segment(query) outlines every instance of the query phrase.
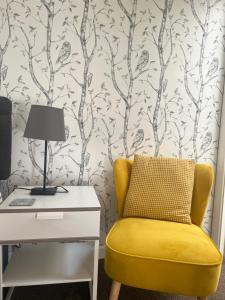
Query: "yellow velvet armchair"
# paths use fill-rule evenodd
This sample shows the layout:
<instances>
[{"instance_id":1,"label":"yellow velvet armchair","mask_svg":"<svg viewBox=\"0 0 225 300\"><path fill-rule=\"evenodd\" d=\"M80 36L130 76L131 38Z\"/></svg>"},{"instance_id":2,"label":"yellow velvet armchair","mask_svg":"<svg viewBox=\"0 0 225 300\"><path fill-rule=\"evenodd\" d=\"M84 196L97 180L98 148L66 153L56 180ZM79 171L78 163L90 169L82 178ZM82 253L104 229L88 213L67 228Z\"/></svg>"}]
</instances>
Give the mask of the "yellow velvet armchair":
<instances>
[{"instance_id":1,"label":"yellow velvet armchair","mask_svg":"<svg viewBox=\"0 0 225 300\"><path fill-rule=\"evenodd\" d=\"M123 218L123 210L129 183L132 166L132 161L121 159L116 159L114 166L114 179L117 202L117 208L120 218L114 225L108 234L106 239L105 270L109 277L113 279L113 282L110 295L110 300L118 300L121 284L156 291L197 297L197 299L207 299L207 296L216 291L220 275L222 260L222 256L210 238L201 228L202 223L213 181L213 173L212 169L209 165L201 164L196 164L191 213L192 225L188 224L141 218Z\"/></svg>"}]
</instances>

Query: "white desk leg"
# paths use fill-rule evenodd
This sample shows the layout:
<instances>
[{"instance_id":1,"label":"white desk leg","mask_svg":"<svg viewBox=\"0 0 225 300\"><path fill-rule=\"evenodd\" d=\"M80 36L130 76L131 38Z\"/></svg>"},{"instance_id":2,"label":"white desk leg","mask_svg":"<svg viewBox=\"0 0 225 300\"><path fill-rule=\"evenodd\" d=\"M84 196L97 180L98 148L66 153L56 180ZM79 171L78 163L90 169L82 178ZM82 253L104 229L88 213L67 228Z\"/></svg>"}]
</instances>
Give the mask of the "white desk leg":
<instances>
[{"instance_id":1,"label":"white desk leg","mask_svg":"<svg viewBox=\"0 0 225 300\"><path fill-rule=\"evenodd\" d=\"M92 293L92 300L97 300L97 293L98 277L98 267L99 251L99 240L96 240L94 243L94 257L93 272L93 276Z\"/></svg>"},{"instance_id":2,"label":"white desk leg","mask_svg":"<svg viewBox=\"0 0 225 300\"><path fill-rule=\"evenodd\" d=\"M3 269L3 247L4 246L0 245L0 300L3 300L3 290L2 285L3 275L2 277Z\"/></svg>"},{"instance_id":3,"label":"white desk leg","mask_svg":"<svg viewBox=\"0 0 225 300\"><path fill-rule=\"evenodd\" d=\"M7 294L5 298L5 300L10 300L14 291L14 287L10 287Z\"/></svg>"}]
</instances>

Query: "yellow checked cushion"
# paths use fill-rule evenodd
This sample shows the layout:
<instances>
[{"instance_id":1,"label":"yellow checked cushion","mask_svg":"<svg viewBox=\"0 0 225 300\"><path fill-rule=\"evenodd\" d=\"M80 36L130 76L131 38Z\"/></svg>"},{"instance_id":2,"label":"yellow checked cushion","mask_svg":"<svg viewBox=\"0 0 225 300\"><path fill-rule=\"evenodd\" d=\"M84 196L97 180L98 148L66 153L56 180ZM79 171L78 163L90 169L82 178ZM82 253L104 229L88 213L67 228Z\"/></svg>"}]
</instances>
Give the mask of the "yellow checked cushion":
<instances>
[{"instance_id":1,"label":"yellow checked cushion","mask_svg":"<svg viewBox=\"0 0 225 300\"><path fill-rule=\"evenodd\" d=\"M208 235L199 227L193 224L186 224L164 221L139 218L124 218L117 221L107 236L106 244L105 271L114 280L130 286L158 291L177 294L181 294L193 296L206 296L216 291L220 274L222 259L221 255Z\"/></svg>"},{"instance_id":2,"label":"yellow checked cushion","mask_svg":"<svg viewBox=\"0 0 225 300\"><path fill-rule=\"evenodd\" d=\"M135 155L131 173L130 183L126 198L123 216L126 217L134 216L139 217L145 217L154 219L167 220L184 223L191 223L191 216L190 218L194 178L195 163L191 160L187 160L174 158L164 158L146 157L138 155Z\"/></svg>"}]
</instances>

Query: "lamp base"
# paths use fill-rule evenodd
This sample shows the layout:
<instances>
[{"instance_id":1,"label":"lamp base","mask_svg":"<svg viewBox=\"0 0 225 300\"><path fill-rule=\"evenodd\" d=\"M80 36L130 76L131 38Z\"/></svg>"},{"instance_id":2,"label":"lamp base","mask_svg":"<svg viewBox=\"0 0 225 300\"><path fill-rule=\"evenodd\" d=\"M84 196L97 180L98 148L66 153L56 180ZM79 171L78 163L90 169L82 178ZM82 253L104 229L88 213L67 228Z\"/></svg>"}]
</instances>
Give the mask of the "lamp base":
<instances>
[{"instance_id":1,"label":"lamp base","mask_svg":"<svg viewBox=\"0 0 225 300\"><path fill-rule=\"evenodd\" d=\"M49 187L44 189L43 187L38 187L36 188L32 188L30 194L33 195L55 195L56 191L57 191L57 187Z\"/></svg>"}]
</instances>

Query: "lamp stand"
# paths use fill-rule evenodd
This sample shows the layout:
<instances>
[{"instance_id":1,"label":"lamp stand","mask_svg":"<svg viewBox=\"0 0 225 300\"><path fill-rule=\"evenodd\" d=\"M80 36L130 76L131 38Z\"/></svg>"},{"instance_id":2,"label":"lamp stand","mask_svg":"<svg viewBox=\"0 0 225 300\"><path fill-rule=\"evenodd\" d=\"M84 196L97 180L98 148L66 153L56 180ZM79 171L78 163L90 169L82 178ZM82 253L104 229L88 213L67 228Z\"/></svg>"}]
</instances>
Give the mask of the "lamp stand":
<instances>
[{"instance_id":1,"label":"lamp stand","mask_svg":"<svg viewBox=\"0 0 225 300\"><path fill-rule=\"evenodd\" d=\"M43 187L32 188L31 191L31 195L54 195L56 193L57 189L57 187L46 187L46 183L47 175L46 176L47 170L47 152L48 142L49 141L45 140L45 144L44 161L44 166L43 183Z\"/></svg>"}]
</instances>

